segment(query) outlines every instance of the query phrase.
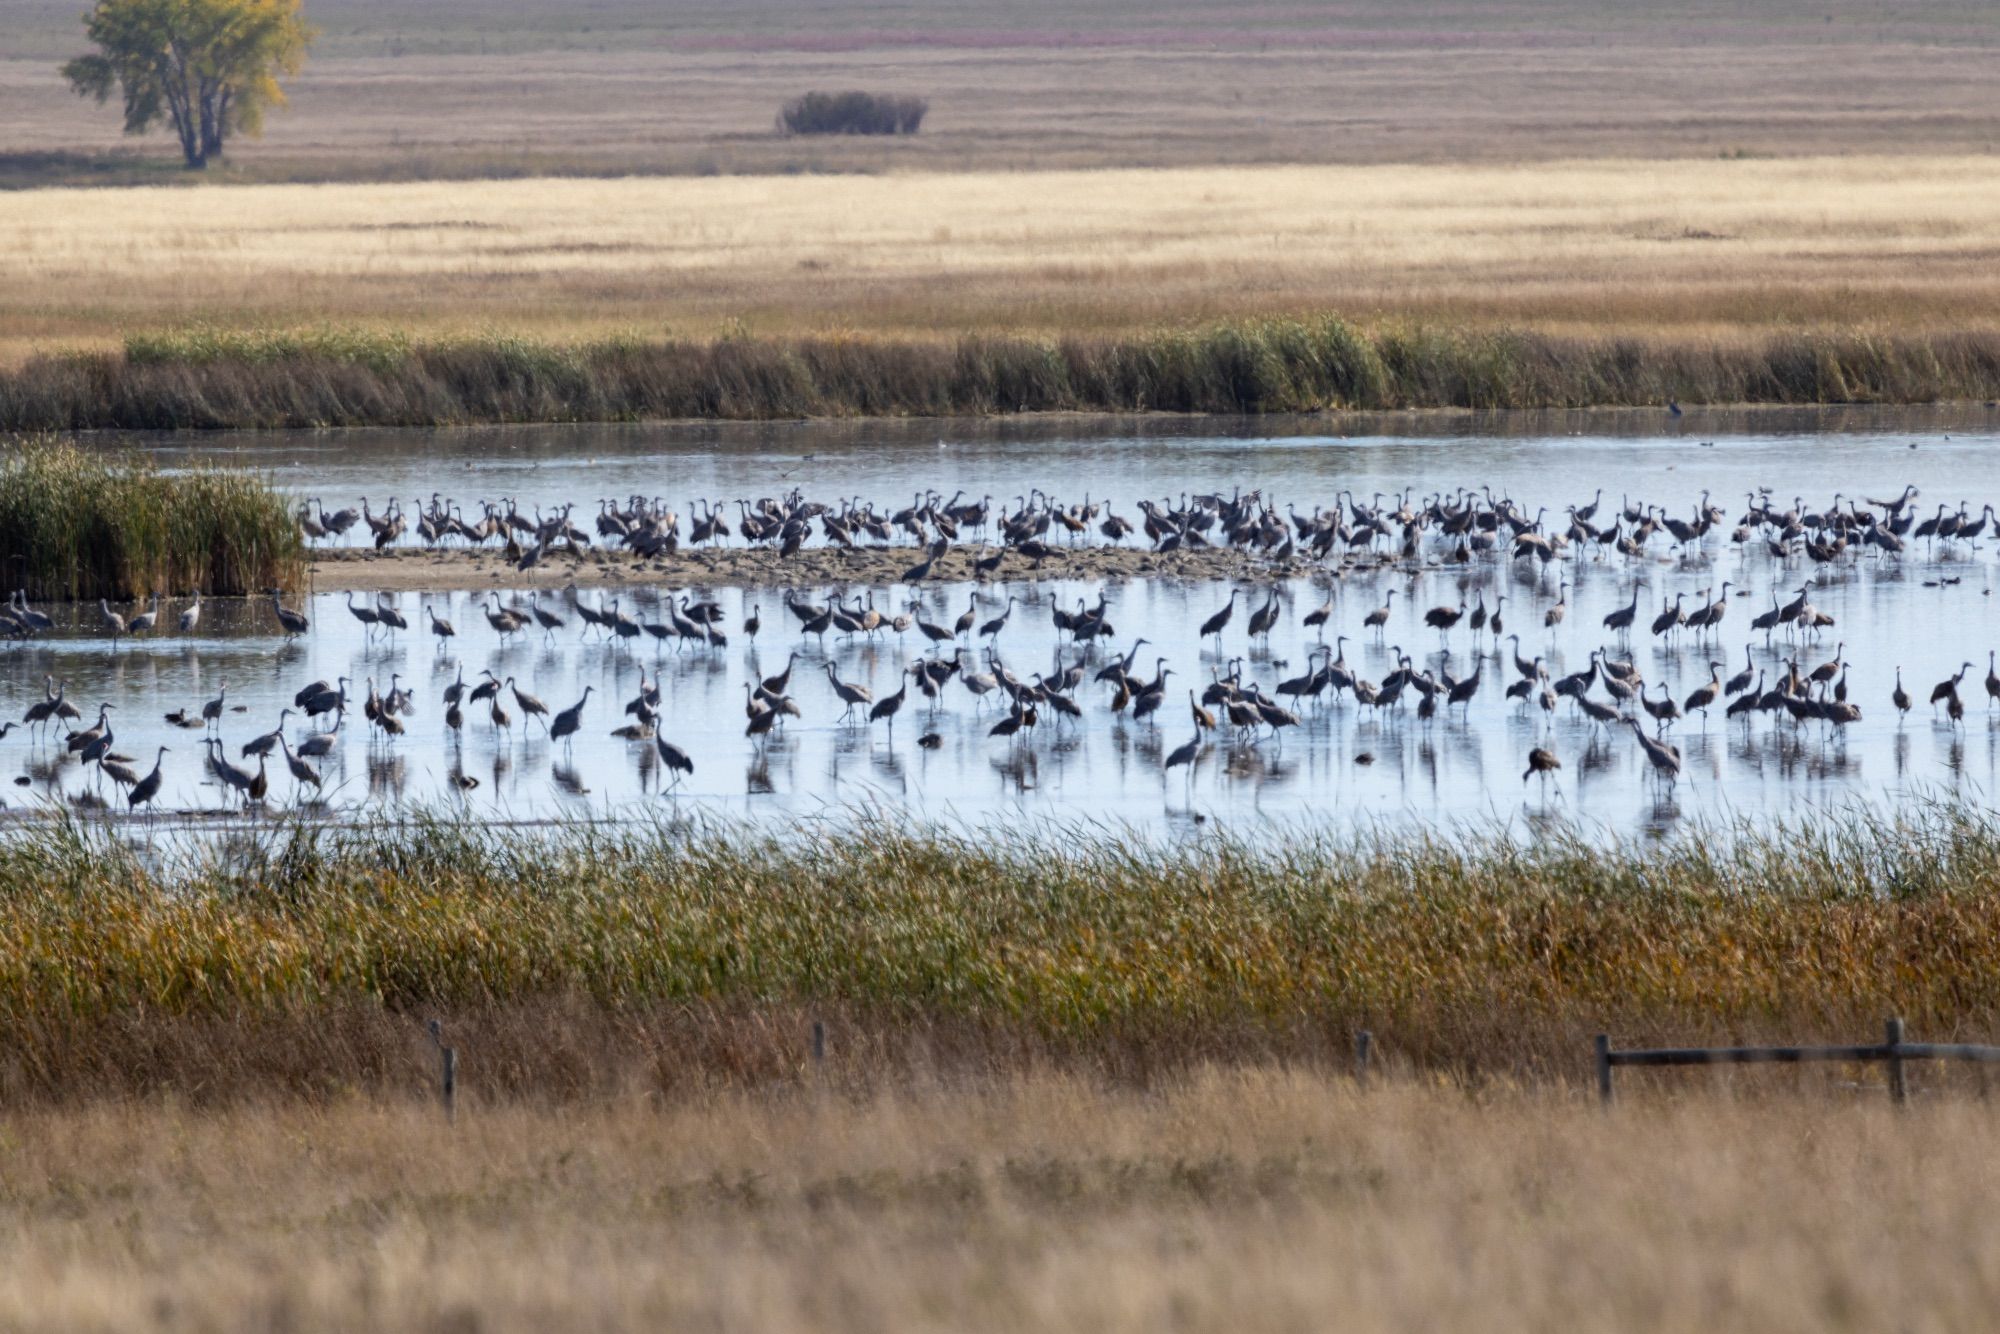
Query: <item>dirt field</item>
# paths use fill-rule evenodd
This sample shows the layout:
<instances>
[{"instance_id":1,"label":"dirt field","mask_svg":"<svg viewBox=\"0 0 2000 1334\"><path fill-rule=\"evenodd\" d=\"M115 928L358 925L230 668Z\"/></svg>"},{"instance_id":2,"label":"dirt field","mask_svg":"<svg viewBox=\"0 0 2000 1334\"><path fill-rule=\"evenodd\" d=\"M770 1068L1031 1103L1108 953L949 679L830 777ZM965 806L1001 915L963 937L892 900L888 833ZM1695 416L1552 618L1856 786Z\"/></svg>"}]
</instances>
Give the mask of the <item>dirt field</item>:
<instances>
[{"instance_id":1,"label":"dirt field","mask_svg":"<svg viewBox=\"0 0 2000 1334\"><path fill-rule=\"evenodd\" d=\"M1477 1092L1399 1081L1361 1093L1343 1076L1252 1067L1134 1091L1051 1075L850 1096L799 1089L556 1107L466 1105L454 1129L425 1101L193 1111L152 1102L0 1118L0 1326L17 1331L714 1329L1409 1330L1835 1331L1984 1328L2000 1290L1990 1247L1992 1113L1970 1097L1944 1097L1895 1116L1877 1088L1836 1097L1755 1096L1788 1076L1764 1069L1733 1080L1687 1073L1674 1099L1632 1097L1607 1119L1580 1090Z\"/></svg>"},{"instance_id":2,"label":"dirt field","mask_svg":"<svg viewBox=\"0 0 2000 1334\"><path fill-rule=\"evenodd\" d=\"M2000 157L1845 158L1772 161L1700 160L1509 165L1166 169L1161 171L481 182L0 193L0 355L116 340L127 333L199 322L246 327L359 324L424 333L511 331L551 336L853 331L925 335L1004 330L1054 334L1142 331L1188 322L1335 309L1363 322L1414 319L1471 327L1516 323L1556 332L1697 333L1824 327L1913 331L1991 327L2000 303Z\"/></svg>"},{"instance_id":3,"label":"dirt field","mask_svg":"<svg viewBox=\"0 0 2000 1334\"><path fill-rule=\"evenodd\" d=\"M412 6L381 0L307 0L305 11L325 31L286 114L273 118L266 140L237 149L238 169L253 176L335 178L567 172L724 172L1543 159L1563 157L1991 151L2000 143L2000 101L1989 92L2000 13L1968 2L1886 8L1856 0L1774 0L1739 8L1682 0L1636 7L1597 0L1475 0L1471 3L1136 4L1129 0L1021 0L1002 7L952 0L921 4L597 0L581 10L543 0L453 0ZM126 147L116 113L70 96L54 67L78 48L77 0L13 0L0 62L0 181L97 176L89 159L59 156ZM786 141L771 134L776 108L796 92L836 86L922 94L933 104L922 134L910 141ZM158 135L137 149L172 176L171 147Z\"/></svg>"}]
</instances>

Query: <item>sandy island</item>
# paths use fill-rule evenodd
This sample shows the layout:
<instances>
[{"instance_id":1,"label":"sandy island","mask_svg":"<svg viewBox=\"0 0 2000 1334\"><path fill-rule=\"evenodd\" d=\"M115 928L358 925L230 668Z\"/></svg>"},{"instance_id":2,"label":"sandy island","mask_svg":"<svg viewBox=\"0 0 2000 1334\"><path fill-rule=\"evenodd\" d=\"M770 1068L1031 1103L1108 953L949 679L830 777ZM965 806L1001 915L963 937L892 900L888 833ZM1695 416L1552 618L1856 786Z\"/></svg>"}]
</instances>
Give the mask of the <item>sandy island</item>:
<instances>
[{"instance_id":1,"label":"sandy island","mask_svg":"<svg viewBox=\"0 0 2000 1334\"><path fill-rule=\"evenodd\" d=\"M923 558L916 547L859 548L811 548L782 559L775 548L686 550L650 560L615 551L553 552L528 571L519 571L499 550L343 549L315 550L311 568L312 590L319 593L445 591L503 588L624 585L634 582L767 588L837 584L889 585ZM947 552L932 566L929 581L1109 579L1155 577L1218 580L1296 574L1314 565L1297 560L1281 565L1239 550L1206 548L1159 553L1143 548L1096 546L1057 550L1039 564L1011 552L993 574L978 576L973 562L992 553L992 547L969 546Z\"/></svg>"}]
</instances>

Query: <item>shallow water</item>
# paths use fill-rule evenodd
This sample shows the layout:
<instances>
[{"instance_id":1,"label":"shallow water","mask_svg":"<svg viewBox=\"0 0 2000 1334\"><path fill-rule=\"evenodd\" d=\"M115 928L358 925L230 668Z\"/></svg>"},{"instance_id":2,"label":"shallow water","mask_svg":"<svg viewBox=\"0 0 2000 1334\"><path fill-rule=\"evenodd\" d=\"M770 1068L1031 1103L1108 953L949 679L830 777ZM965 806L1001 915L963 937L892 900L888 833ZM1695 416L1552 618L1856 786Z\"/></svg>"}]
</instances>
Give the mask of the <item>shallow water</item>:
<instances>
[{"instance_id":1,"label":"shallow water","mask_svg":"<svg viewBox=\"0 0 2000 1334\"><path fill-rule=\"evenodd\" d=\"M928 645L916 634L802 642L777 590L630 588L624 605L650 620L662 593L711 593L726 610L727 649L675 652L646 638L621 647L566 629L502 644L467 593L401 597L412 631L369 639L334 596L312 601L313 634L285 645L264 606L209 602L200 636L110 646L85 610L76 629L0 654L0 691L16 717L54 674L90 715L110 699L119 749L145 769L166 743L164 810L224 806L200 763L200 736L161 721L228 688L221 732L232 748L272 728L297 687L316 678L401 679L419 698L403 738L372 737L356 711L325 771L325 801L342 810L453 802L486 819L622 814L644 805L774 821L860 802L946 818L1092 820L1169 831L1200 823L1531 821L1560 813L1615 836L1671 828L1687 818L1775 814L1941 789L1984 801L2000 769L2000 728L1981 682L2000 624L1991 595L1995 542L1779 568L1759 542L1738 550L1718 528L1698 555L1656 547L1642 568L1615 554L1539 566L1502 560L1352 575L1337 588L1329 636L1348 634L1348 664L1375 682L1393 667L1390 644L1462 677L1483 657L1483 689L1470 705L1421 722L1412 708L1305 707L1300 726L1254 741L1222 737L1193 773L1162 774L1161 757L1193 735L1186 692L1232 656L1266 689L1303 672L1317 636L1299 623L1334 585L1317 573L1278 584L1287 609L1267 646L1247 641L1245 599L1218 652L1196 643L1196 626L1228 596L1221 583L1176 580L988 585L977 590L982 619L1022 596L996 648L1018 676L1051 670L1060 649L1048 605L1108 598L1119 652L1144 635L1138 675L1162 657L1175 676L1156 726L1109 714L1110 687L1086 683L1075 695L1085 714L1011 740L986 735L1002 709L950 682L935 713L912 690L893 727L843 719L824 666L885 696ZM582 522L602 496L758 496L797 486L815 500L860 495L892 508L923 487L1008 499L1036 485L1072 500L1087 492L1136 518L1135 499L1242 486L1310 511L1337 495L1486 486L1535 510L1629 495L1685 513L1705 489L1735 518L1756 486L1821 507L1835 494L1888 496L1918 484L1923 507L2000 497L2000 412L1964 411L1383 420L1342 438L1320 421L923 423L271 435L166 443L163 461L230 455L333 507L388 495L516 499L524 509L574 503ZM1706 663L1818 666L1845 642L1849 693L1865 717L1844 730L1774 715L1677 723L1686 770L1671 790L1655 782L1630 732L1606 732L1564 702L1551 720L1504 697L1511 649L1462 626L1443 637L1420 623L1426 608L1505 594L1508 628L1556 674L1583 666L1592 647L1620 643L1599 622L1628 599L1635 576L1648 580L1629 653L1651 684L1682 698L1709 677ZM516 680L555 710L594 690L574 742L551 744L506 695L514 726L497 730L472 708L462 737L446 734L439 691L484 669ZM0 744L16 807L110 789L19 730ZM663 795L654 748L611 738L643 670L666 678L665 735L695 757L696 773ZM1738 586L1714 651L1644 632L1662 597L1727 580ZM764 742L744 737L744 683L780 669L799 650L792 692L805 714ZM1819 642L1751 634L1749 617L1809 580L1814 603L1838 620ZM1929 687L1969 659L1964 727L1932 722ZM976 594L967 584L924 587L925 617L949 624ZM1527 750L1541 744L1563 759L1560 787L1521 782ZM908 589L801 589L818 603L833 593L902 611ZM1360 625L1392 587L1400 594L1382 643ZM427 602L460 631L442 647L422 630ZM1897 665L1918 705L1904 720L1888 704ZM1565 574L1574 584L1562 624L1542 625ZM1110 653L1060 646L1062 661L1084 657L1093 676ZM762 607L763 632L752 642L740 629L747 608ZM276 765L271 804L287 805L294 785Z\"/></svg>"}]
</instances>

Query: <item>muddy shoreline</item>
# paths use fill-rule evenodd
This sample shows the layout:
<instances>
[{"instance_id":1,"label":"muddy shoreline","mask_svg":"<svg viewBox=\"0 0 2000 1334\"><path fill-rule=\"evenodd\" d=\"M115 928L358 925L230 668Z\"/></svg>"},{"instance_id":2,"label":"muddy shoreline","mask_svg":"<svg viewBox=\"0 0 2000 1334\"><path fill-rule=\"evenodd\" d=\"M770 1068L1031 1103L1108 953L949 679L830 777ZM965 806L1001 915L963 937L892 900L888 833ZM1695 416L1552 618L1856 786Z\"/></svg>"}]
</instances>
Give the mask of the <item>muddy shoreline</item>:
<instances>
[{"instance_id":1,"label":"muddy shoreline","mask_svg":"<svg viewBox=\"0 0 2000 1334\"><path fill-rule=\"evenodd\" d=\"M314 551L310 571L313 590L318 593L440 591L521 588L601 587L639 583L757 588L851 584L878 586L898 583L922 558L922 551L908 545L882 548L811 548L782 559L775 548L686 550L649 560L617 551L552 552L528 571L521 571L498 550L340 549ZM947 552L933 564L927 582L1158 578L1225 580L1297 574L1315 565L1298 559L1282 564L1238 550L1209 548L1156 553L1147 548L1095 546L1057 549L1039 564L1011 551L993 573L981 575L974 562L994 554L991 546L971 545Z\"/></svg>"}]
</instances>

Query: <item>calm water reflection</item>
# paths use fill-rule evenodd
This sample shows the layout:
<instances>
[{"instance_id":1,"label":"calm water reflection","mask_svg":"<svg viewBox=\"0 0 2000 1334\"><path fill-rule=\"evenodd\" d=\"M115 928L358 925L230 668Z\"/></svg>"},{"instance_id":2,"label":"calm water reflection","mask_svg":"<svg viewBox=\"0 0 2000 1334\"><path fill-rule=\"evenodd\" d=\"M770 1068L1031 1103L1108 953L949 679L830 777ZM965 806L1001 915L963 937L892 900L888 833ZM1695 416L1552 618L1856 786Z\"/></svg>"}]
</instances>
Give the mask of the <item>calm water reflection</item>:
<instances>
[{"instance_id":1,"label":"calm water reflection","mask_svg":"<svg viewBox=\"0 0 2000 1334\"><path fill-rule=\"evenodd\" d=\"M1771 814L1942 787L1984 801L2000 765L2000 720L1979 684L2000 629L1992 599L1993 546L1778 566L1759 543L1738 550L1719 529L1699 554L1575 559L1547 569L1505 560L1279 583L1286 611L1268 645L1248 642L1240 614L1217 652L1194 628L1227 597L1227 585L1162 580L981 586L982 607L1024 598L995 647L1020 677L1082 659L1091 673L1142 635L1141 675L1161 656L1175 675L1156 726L1109 713L1109 687L1080 687L1081 720L1054 717L1014 740L987 736L1001 710L952 682L935 712L914 694L892 728L842 720L824 666L885 696L928 647L917 635L802 641L776 590L629 588L646 620L667 592L712 595L726 608L727 649L680 652L580 638L580 626L502 644L467 593L400 598L413 631L370 643L334 596L313 600L314 634L290 645L274 637L266 608L210 602L200 638L111 646L88 627L0 653L0 696L16 718L53 674L88 712L110 699L119 748L148 768L156 745L170 745L163 808L223 806L200 764L200 738L162 720L228 689L222 732L232 748L271 728L299 685L338 676L413 687L419 706L401 739L375 737L354 713L325 766L325 801L343 810L453 801L486 818L625 813L646 804L773 820L871 801L941 817L1093 819L1168 830L1196 822L1516 820L1554 808L1615 834L1666 828L1691 815ZM726 499L798 486L815 499L860 495L894 507L922 487L1010 498L1032 486L1118 502L1242 486L1310 511L1342 490L1426 493L1483 485L1534 510L1628 495L1684 510L1706 489L1735 517L1755 487L1824 506L1834 495L1892 495L1911 482L1935 502L2000 498L1999 412L1813 414L1464 421L1363 423L1366 434L1329 435L1324 422L895 424L284 435L168 443L166 461L228 453L335 507L361 497L515 498L525 509L635 494ZM1617 644L1600 619L1628 601L1635 576L1648 580L1630 653L1651 686L1681 698L1707 678L1710 657L1775 673L1789 656L1816 667L1845 643L1849 694L1865 717L1845 730L1774 716L1678 724L1685 778L1670 791L1653 782L1633 737L1591 724L1565 702L1552 719L1504 697L1512 650L1461 627L1444 637L1420 624L1425 608L1505 593L1510 630L1556 674L1584 666L1592 647ZM1484 661L1483 689L1470 705L1422 722L1410 708L1307 707L1300 726L1254 742L1223 737L1188 778L1162 774L1162 757L1193 735L1184 683L1198 689L1231 657L1267 689L1302 672L1318 636L1299 622L1331 595L1351 667L1376 682L1394 666L1390 645L1463 677ZM550 743L536 727L493 728L475 708L461 737L446 733L439 691L485 670L514 678L556 710L595 690L573 743ZM1661 599L1726 580L1739 590L1714 651L1650 637L1642 627ZM100 784L18 730L0 744L14 806L71 798ZM664 793L653 747L611 738L644 671L665 681L664 733L695 757L696 774ZM744 687L796 653L799 719L762 741L744 736ZM1818 642L1752 634L1748 622L1773 594L1805 583L1838 624ZM1103 595L1118 634L1110 647L1072 648L1052 628L1049 608ZM1933 721L1928 688L1970 658L1964 727ZM1527 750L1541 744L1563 759L1561 795L1521 781ZM927 618L949 623L976 593L969 585L931 585L920 596ZM1400 597L1381 643L1360 624L1393 587ZM442 649L421 629L426 601L459 627ZM1897 665L1919 704L1905 721L1888 704ZM1573 584L1562 624L1542 624L1564 576ZM753 642L739 632L748 607L761 606L764 632ZM905 609L908 589L875 588L878 606ZM273 806L292 796L282 766L271 777ZM816 601L869 589L800 589Z\"/></svg>"}]
</instances>

